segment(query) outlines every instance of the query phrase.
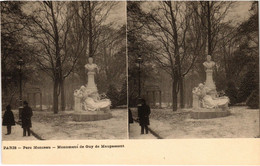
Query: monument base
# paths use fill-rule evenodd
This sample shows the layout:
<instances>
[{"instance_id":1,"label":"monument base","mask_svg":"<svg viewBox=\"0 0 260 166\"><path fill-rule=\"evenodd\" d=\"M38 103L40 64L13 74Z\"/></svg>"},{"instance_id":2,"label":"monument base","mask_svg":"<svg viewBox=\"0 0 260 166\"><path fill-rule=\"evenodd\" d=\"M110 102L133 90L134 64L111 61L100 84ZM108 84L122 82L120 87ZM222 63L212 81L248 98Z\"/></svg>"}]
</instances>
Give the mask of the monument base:
<instances>
[{"instance_id":1,"label":"monument base","mask_svg":"<svg viewBox=\"0 0 260 166\"><path fill-rule=\"evenodd\" d=\"M196 119L206 119L217 118L229 116L231 114L229 110L227 109L215 108L211 109L202 108L198 109L200 110L196 109L191 112L191 118Z\"/></svg>"},{"instance_id":2,"label":"monument base","mask_svg":"<svg viewBox=\"0 0 260 166\"><path fill-rule=\"evenodd\" d=\"M73 113L72 115L73 121L81 122L90 121L105 120L112 118L112 114L109 112L92 112L94 113L90 112L76 112L78 113Z\"/></svg>"}]
</instances>

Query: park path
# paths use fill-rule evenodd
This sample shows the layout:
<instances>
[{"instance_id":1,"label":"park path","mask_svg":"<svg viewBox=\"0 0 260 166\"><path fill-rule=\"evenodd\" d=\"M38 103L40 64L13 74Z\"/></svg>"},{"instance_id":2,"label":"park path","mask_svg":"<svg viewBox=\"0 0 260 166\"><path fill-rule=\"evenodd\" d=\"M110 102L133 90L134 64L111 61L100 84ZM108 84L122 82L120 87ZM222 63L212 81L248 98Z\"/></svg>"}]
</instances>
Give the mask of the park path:
<instances>
[{"instance_id":1,"label":"park path","mask_svg":"<svg viewBox=\"0 0 260 166\"><path fill-rule=\"evenodd\" d=\"M19 123L12 127L12 135L6 135L6 126L2 127L2 136L3 134L2 141L17 140L82 140L91 139L95 140L100 139L127 139L127 111L124 109L112 109L111 112L113 116L111 119L97 121L79 122L73 122L71 115L72 111L65 111L58 114L53 114L53 112L47 111L34 111L32 119L31 137L22 137L23 131ZM16 120L18 120L18 110L13 110L14 115Z\"/></svg>"},{"instance_id":2,"label":"park path","mask_svg":"<svg viewBox=\"0 0 260 166\"><path fill-rule=\"evenodd\" d=\"M133 123L128 126L130 126L129 129L129 139L157 139L157 137L153 135L149 130L149 133L147 134L140 134L141 130L141 129L138 123L136 122Z\"/></svg>"},{"instance_id":3,"label":"park path","mask_svg":"<svg viewBox=\"0 0 260 166\"><path fill-rule=\"evenodd\" d=\"M162 139L166 139L187 138L187 139L194 138L253 138L259 136L259 109L250 109L245 106L234 106L230 108L231 115L226 117L217 118L209 119L192 119L189 114L190 110L184 110L178 111L173 113L171 109L152 109L151 111L149 128L154 131L155 137L159 139L158 136ZM136 124L130 124L130 131L129 135L130 139L155 139L152 135L148 136L144 135L140 135L140 127L137 122ZM133 119L137 118L137 109L132 109Z\"/></svg>"},{"instance_id":4,"label":"park path","mask_svg":"<svg viewBox=\"0 0 260 166\"><path fill-rule=\"evenodd\" d=\"M9 135L4 135L7 133L6 126L2 126L2 140L5 141L17 141L15 140L20 141L33 140L37 140L33 135L29 136L27 136L23 137L23 130L20 125L16 124L15 126L12 126L12 133Z\"/></svg>"}]
</instances>

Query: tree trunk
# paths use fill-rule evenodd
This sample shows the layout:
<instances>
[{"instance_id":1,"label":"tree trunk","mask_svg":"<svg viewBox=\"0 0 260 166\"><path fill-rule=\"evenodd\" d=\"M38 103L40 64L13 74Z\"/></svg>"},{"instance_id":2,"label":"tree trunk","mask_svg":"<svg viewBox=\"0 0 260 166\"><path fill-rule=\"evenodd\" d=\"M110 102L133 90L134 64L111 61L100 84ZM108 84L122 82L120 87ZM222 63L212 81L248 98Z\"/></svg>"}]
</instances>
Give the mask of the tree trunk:
<instances>
[{"instance_id":1,"label":"tree trunk","mask_svg":"<svg viewBox=\"0 0 260 166\"><path fill-rule=\"evenodd\" d=\"M180 96L181 101L181 105L184 105L183 101L184 97L183 86L182 72L181 67L181 63L179 51L178 36L176 22L176 20L173 13L172 5L171 1L168 1L169 5L171 17L172 23L172 30L174 34L173 41L174 39L174 44L175 48L174 49L174 53L175 55L177 68L174 70L178 70L177 71L174 75L173 88L173 100L175 100L176 99L176 105L175 107L173 103L173 111L175 111L177 110L177 95L178 89L177 85L179 80L180 91L181 95ZM175 96L176 94L176 97Z\"/></svg>"},{"instance_id":2,"label":"tree trunk","mask_svg":"<svg viewBox=\"0 0 260 166\"><path fill-rule=\"evenodd\" d=\"M208 13L207 14L208 28L208 55L211 55L213 59L211 47L211 23L210 8L210 3L211 2L207 1L207 6L208 12L207 10Z\"/></svg>"},{"instance_id":3,"label":"tree trunk","mask_svg":"<svg viewBox=\"0 0 260 166\"><path fill-rule=\"evenodd\" d=\"M2 84L2 92L3 92L2 96L2 100L4 104L12 104L11 103L11 101L8 103L8 96L9 98L8 89L8 85L7 87L8 82L7 77L5 73L6 73L5 64L1 63L3 64L2 67L3 65L2 70L2 75L3 77L1 78L4 78Z\"/></svg>"},{"instance_id":4,"label":"tree trunk","mask_svg":"<svg viewBox=\"0 0 260 166\"><path fill-rule=\"evenodd\" d=\"M62 72L61 59L60 53L59 39L59 31L57 25L57 21L55 17L55 13L53 7L53 3L51 2L49 2L49 6L51 10L51 12L53 23L54 40L55 42L55 54L56 62L54 72L54 85L53 102L53 106L54 114L58 113L58 106L59 88L60 81L62 78L61 76Z\"/></svg>"},{"instance_id":5,"label":"tree trunk","mask_svg":"<svg viewBox=\"0 0 260 166\"><path fill-rule=\"evenodd\" d=\"M57 114L58 112L58 95L59 97L58 92L58 86L59 84L58 79L55 79L54 83L53 94L53 110L54 114Z\"/></svg>"},{"instance_id":6,"label":"tree trunk","mask_svg":"<svg viewBox=\"0 0 260 166\"><path fill-rule=\"evenodd\" d=\"M173 111L177 111L177 98L178 100L177 93L177 81L175 80L173 80L172 85L172 109Z\"/></svg>"},{"instance_id":7,"label":"tree trunk","mask_svg":"<svg viewBox=\"0 0 260 166\"><path fill-rule=\"evenodd\" d=\"M84 67L87 62L88 52L87 52L88 47L84 47L86 46L90 43L87 42L89 41L88 24L88 19L85 19L86 16L84 15L88 15L89 12L88 11L87 3L81 1L82 9L82 17L78 16L76 21L78 21L76 25L76 27L80 27L79 19L81 22L82 27L78 30L83 32L83 36L82 37L83 41L81 42L81 46L83 49L82 53L79 55L79 59L78 63L79 71L77 73L80 77L80 84L86 84L87 82L87 78L85 70L85 67ZM77 10L76 13L78 12Z\"/></svg>"},{"instance_id":8,"label":"tree trunk","mask_svg":"<svg viewBox=\"0 0 260 166\"><path fill-rule=\"evenodd\" d=\"M60 83L61 97L61 110L64 111L65 111L66 102L65 99L65 90L64 85L65 79L63 78L60 79Z\"/></svg>"},{"instance_id":9,"label":"tree trunk","mask_svg":"<svg viewBox=\"0 0 260 166\"><path fill-rule=\"evenodd\" d=\"M180 107L183 108L185 107L184 94L184 89L183 78L181 75L179 79L181 80L179 80L180 94Z\"/></svg>"},{"instance_id":10,"label":"tree trunk","mask_svg":"<svg viewBox=\"0 0 260 166\"><path fill-rule=\"evenodd\" d=\"M91 3L92 2L88 1L88 7L89 13L88 17L89 21L88 19L89 23L89 57L93 57L93 41L92 26L92 16Z\"/></svg>"}]
</instances>

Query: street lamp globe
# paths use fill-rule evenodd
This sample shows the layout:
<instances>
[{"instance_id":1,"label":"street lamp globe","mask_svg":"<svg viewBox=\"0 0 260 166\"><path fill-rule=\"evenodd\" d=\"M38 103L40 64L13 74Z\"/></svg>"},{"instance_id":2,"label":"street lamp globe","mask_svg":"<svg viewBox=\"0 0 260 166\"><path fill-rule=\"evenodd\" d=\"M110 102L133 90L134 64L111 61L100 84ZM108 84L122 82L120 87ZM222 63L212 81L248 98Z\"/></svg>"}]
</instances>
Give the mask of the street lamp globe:
<instances>
[{"instance_id":1,"label":"street lamp globe","mask_svg":"<svg viewBox=\"0 0 260 166\"><path fill-rule=\"evenodd\" d=\"M137 62L140 63L142 62L142 58L140 56L137 58Z\"/></svg>"},{"instance_id":2,"label":"street lamp globe","mask_svg":"<svg viewBox=\"0 0 260 166\"><path fill-rule=\"evenodd\" d=\"M19 64L19 70L23 64L24 66L24 62L21 56L20 58L17 62L18 66Z\"/></svg>"}]
</instances>

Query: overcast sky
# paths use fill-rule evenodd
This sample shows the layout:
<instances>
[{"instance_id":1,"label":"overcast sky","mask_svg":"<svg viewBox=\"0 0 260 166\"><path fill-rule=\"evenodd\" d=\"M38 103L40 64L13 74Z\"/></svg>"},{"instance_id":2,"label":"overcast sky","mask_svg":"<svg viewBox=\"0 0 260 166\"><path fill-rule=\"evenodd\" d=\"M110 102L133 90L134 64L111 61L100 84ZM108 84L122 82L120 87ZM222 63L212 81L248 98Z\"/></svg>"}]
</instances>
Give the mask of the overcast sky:
<instances>
[{"instance_id":1,"label":"overcast sky","mask_svg":"<svg viewBox=\"0 0 260 166\"><path fill-rule=\"evenodd\" d=\"M113 22L114 22L114 27L120 27L125 24L126 24L126 2L122 1L119 1L115 7L111 9L111 10L108 16L107 20L105 20L103 24L107 24ZM32 14L33 10L34 10L38 7L39 3L35 2L30 2L23 6L23 11L27 14Z\"/></svg>"},{"instance_id":2,"label":"overcast sky","mask_svg":"<svg viewBox=\"0 0 260 166\"><path fill-rule=\"evenodd\" d=\"M228 14L226 18L226 20L231 20L236 23L240 23L245 20L249 17L249 12L248 10L250 9L251 5L252 2L248 1L238 1L240 2L236 2L236 4ZM116 27L120 27L124 24L126 23L126 2L124 1L119 1L117 5L111 10L107 20L103 23L106 24L112 21L113 22L114 22ZM150 4L153 3L155 7L157 3L158 2L152 2L152 1L144 3L145 8L149 2L149 7L154 6ZM32 11L33 5L29 5L29 8L27 12Z\"/></svg>"},{"instance_id":3,"label":"overcast sky","mask_svg":"<svg viewBox=\"0 0 260 166\"><path fill-rule=\"evenodd\" d=\"M235 24L239 24L245 20L249 18L250 12L249 14L249 10L251 7L252 1L234 1L235 3L233 7L231 8L229 12L226 16L225 21L233 20L231 21ZM147 12L152 9L157 7L158 5L158 1L148 1L142 4L142 9Z\"/></svg>"},{"instance_id":4,"label":"overcast sky","mask_svg":"<svg viewBox=\"0 0 260 166\"><path fill-rule=\"evenodd\" d=\"M232 20L235 22L239 23L240 21L240 23L244 21L249 18L250 14L249 11L251 7L252 2L248 1L241 1L239 2L235 2L237 3L235 7L229 12L231 13L228 13L227 18L227 19Z\"/></svg>"},{"instance_id":5,"label":"overcast sky","mask_svg":"<svg viewBox=\"0 0 260 166\"><path fill-rule=\"evenodd\" d=\"M116 22L114 23L118 26L121 26L125 24L126 24L126 2L121 2L123 1L119 2L118 2L117 6L113 9L111 11L109 15L107 20L110 22L111 21Z\"/></svg>"}]
</instances>

